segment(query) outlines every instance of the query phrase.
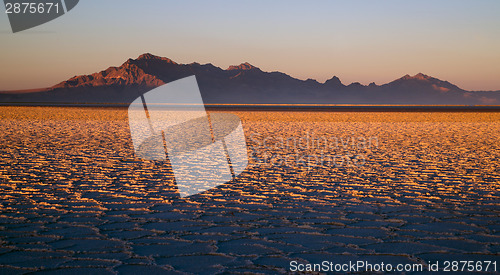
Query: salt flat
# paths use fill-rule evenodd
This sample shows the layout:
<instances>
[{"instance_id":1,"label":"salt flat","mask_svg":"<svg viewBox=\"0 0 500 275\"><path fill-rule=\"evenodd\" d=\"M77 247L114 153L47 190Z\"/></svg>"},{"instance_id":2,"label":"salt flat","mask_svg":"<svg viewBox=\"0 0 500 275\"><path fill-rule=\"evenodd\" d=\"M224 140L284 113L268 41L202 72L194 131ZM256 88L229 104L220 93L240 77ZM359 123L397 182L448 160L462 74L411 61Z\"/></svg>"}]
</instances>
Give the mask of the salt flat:
<instances>
[{"instance_id":1,"label":"salt flat","mask_svg":"<svg viewBox=\"0 0 500 275\"><path fill-rule=\"evenodd\" d=\"M359 260L426 264L431 260L499 260L500 234L500 113L351 113L317 112L232 112L241 118L247 140L250 164L237 180L188 198L179 198L171 169L163 162L135 159L125 108L0 107L0 263L0 274L20 274L36 271L49 273L66 272L180 274L246 273L287 273L290 261L318 263L324 260L343 262Z\"/></svg>"}]
</instances>

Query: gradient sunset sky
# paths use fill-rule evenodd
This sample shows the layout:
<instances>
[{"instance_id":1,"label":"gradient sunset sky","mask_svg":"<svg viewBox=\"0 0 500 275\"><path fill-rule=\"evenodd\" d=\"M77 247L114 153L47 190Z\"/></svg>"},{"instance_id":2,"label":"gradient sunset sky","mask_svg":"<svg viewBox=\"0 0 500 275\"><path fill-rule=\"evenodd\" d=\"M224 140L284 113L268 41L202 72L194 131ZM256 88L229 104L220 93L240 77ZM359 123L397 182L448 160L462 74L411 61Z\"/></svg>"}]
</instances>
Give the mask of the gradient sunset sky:
<instances>
[{"instance_id":1,"label":"gradient sunset sky","mask_svg":"<svg viewBox=\"0 0 500 275\"><path fill-rule=\"evenodd\" d=\"M145 52L167 57L181 63L210 63L223 68L248 61L266 71L280 71L301 79L312 78L322 82L336 75L346 84L353 82L385 84L406 74L413 75L420 72L448 81L466 90L500 90L500 0L466 1L462 0L428 1L355 1L295 1L291 0L225 1L167 1L81 0L79 4L66 15L46 24L24 32L12 34L4 8L0 15L0 90L24 89L48 87L76 75L94 73L112 66L119 66L129 58L135 58Z\"/></svg>"}]
</instances>

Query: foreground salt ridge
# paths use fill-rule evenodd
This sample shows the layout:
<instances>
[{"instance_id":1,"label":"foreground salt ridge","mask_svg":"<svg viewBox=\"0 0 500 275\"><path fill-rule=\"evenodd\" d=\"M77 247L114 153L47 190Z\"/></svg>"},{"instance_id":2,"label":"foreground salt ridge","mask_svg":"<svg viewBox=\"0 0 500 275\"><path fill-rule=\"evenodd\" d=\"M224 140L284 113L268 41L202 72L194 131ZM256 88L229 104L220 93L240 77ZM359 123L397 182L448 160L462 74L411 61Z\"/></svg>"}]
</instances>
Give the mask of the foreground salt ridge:
<instances>
[{"instance_id":1,"label":"foreground salt ridge","mask_svg":"<svg viewBox=\"0 0 500 275\"><path fill-rule=\"evenodd\" d=\"M69 108L62 115L59 108L1 108L0 185L0 263L2 271L23 272L46 270L121 272L148 272L163 271L197 273L238 272L267 273L286 272L290 260L315 263L325 260L344 262L358 260L404 263L442 259L493 260L500 251L499 205L500 174L498 170L500 114L475 114L349 114L315 113L238 113L243 120L246 133L258 132L273 135L299 136L306 132L325 133L340 136L352 135L378 136L379 148L359 152L368 155L368 163L362 167L341 168L329 167L275 167L254 164L235 182L185 200L178 199L171 175L162 162L135 160L123 110L96 110Z\"/></svg>"}]
</instances>

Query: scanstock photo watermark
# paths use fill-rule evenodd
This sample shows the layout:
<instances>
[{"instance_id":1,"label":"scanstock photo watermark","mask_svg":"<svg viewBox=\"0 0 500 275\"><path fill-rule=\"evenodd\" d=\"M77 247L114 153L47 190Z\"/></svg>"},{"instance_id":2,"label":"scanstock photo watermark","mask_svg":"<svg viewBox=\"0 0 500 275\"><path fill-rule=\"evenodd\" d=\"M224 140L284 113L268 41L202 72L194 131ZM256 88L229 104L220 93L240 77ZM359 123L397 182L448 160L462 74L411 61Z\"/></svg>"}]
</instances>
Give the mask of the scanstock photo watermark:
<instances>
[{"instance_id":1,"label":"scanstock photo watermark","mask_svg":"<svg viewBox=\"0 0 500 275\"><path fill-rule=\"evenodd\" d=\"M349 135L323 135L319 136L312 132L307 132L299 137L295 136L291 137L282 136L266 135L258 133L250 133L250 139L251 143L250 147L251 155L251 159L255 164L268 165L275 167L305 167L309 169L324 167L361 167L367 164L367 157L364 153L368 150L372 151L379 148L379 140L377 136L366 136L353 134Z\"/></svg>"},{"instance_id":2,"label":"scanstock photo watermark","mask_svg":"<svg viewBox=\"0 0 500 275\"><path fill-rule=\"evenodd\" d=\"M425 263L396 263L372 262L360 260L356 261L350 261L342 263L329 261L324 260L320 263L303 263L296 261L289 261L289 271L294 272L326 272L349 273L370 273L391 272L409 272L413 273L422 272L479 272L497 273L497 261L463 260L459 260L429 261Z\"/></svg>"},{"instance_id":3,"label":"scanstock photo watermark","mask_svg":"<svg viewBox=\"0 0 500 275\"><path fill-rule=\"evenodd\" d=\"M5 12L8 16L13 33L19 32L36 27L51 21L63 15L73 9L79 2L79 0L4 0Z\"/></svg>"},{"instance_id":4,"label":"scanstock photo watermark","mask_svg":"<svg viewBox=\"0 0 500 275\"><path fill-rule=\"evenodd\" d=\"M197 194L234 180L248 166L248 157L246 141L241 121L238 116L228 113L207 113L200 92L195 76L191 76L165 84L139 96L129 107L128 112L130 130L136 157L143 159L169 162L173 171L180 196L185 197Z\"/></svg>"}]
</instances>

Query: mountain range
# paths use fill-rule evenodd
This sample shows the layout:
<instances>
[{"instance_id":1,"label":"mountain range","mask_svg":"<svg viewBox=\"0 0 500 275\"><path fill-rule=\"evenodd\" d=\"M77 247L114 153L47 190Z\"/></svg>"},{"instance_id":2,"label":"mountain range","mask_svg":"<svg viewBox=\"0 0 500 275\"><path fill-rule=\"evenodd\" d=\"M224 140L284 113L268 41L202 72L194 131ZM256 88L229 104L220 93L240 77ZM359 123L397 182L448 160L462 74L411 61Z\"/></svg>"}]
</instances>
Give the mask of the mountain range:
<instances>
[{"instance_id":1,"label":"mountain range","mask_svg":"<svg viewBox=\"0 0 500 275\"><path fill-rule=\"evenodd\" d=\"M224 70L211 64L179 64L170 59L146 53L135 59L129 59L119 67L111 67L95 74L75 76L49 88L19 91L0 91L0 103L55 103L59 102L74 103L111 103L128 104L147 91L172 81L192 75L196 76L204 102L208 104L330 104L404 104L427 105L500 105L500 91L466 91L448 82L420 73L414 76L406 75L389 83L381 85L374 84L364 85L356 82L348 85L343 84L339 78L335 76L323 83L311 79L299 80L281 72L266 72L248 63L232 66Z\"/></svg>"}]
</instances>

